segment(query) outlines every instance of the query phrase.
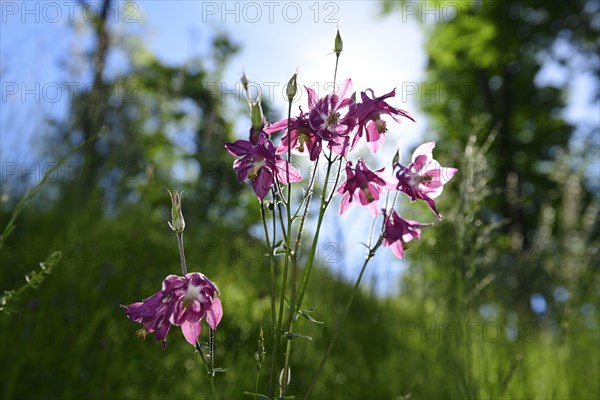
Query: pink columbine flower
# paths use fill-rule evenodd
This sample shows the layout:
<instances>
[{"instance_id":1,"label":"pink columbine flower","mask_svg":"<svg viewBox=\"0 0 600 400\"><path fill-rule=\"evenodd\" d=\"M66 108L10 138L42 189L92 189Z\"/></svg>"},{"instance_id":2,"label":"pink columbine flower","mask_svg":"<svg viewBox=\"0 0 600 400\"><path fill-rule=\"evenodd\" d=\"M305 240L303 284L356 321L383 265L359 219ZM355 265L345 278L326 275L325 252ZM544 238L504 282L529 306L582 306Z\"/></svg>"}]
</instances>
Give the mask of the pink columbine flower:
<instances>
[{"instance_id":1,"label":"pink columbine flower","mask_svg":"<svg viewBox=\"0 0 600 400\"><path fill-rule=\"evenodd\" d=\"M355 115L356 107L355 101L350 97L352 94L352 83L351 79L347 79L342 84L338 91L333 94L329 94L318 100L316 93L311 88L305 87L308 93L309 114L308 119L310 126L317 135L329 143L329 148L337 154L346 156L350 145L350 134L356 126L357 120Z\"/></svg>"},{"instance_id":2,"label":"pink columbine flower","mask_svg":"<svg viewBox=\"0 0 600 400\"><path fill-rule=\"evenodd\" d=\"M371 171L365 164L363 160L359 159L355 168L352 167L352 162L347 160L346 169L346 174L347 178L338 189L338 193L342 195L340 210L340 216L349 208L353 201L367 207L367 208L373 215L377 215L379 210L377 204L385 188L390 186L383 175L384 168L375 171Z\"/></svg>"},{"instance_id":3,"label":"pink columbine flower","mask_svg":"<svg viewBox=\"0 0 600 400\"><path fill-rule=\"evenodd\" d=\"M365 90L370 94L370 98L365 92L361 92L361 98L362 102L357 105L356 115L358 122L358 127L357 134L352 145L354 147L359 138L366 132L366 137L367 145L373 153L376 153L385 140L387 129L386 122L381 117L385 115L389 116L396 122L400 122L400 117L408 118L414 122L415 120L411 114L407 111L392 107L385 102L385 99L396 96L395 89L384 95L376 98L372 89Z\"/></svg>"},{"instance_id":4,"label":"pink columbine flower","mask_svg":"<svg viewBox=\"0 0 600 400\"><path fill-rule=\"evenodd\" d=\"M275 179L282 183L297 182L303 179L298 170L280 156L276 154L276 150L272 142L266 137L264 133L260 133L257 144L253 145L250 141L244 140L239 140L233 143L228 143L225 146L229 153L235 156L243 157L234 161L233 167L237 174L238 182L247 181L251 184L256 194L260 200L263 200L271 188L275 183Z\"/></svg>"},{"instance_id":5,"label":"pink columbine flower","mask_svg":"<svg viewBox=\"0 0 600 400\"><path fill-rule=\"evenodd\" d=\"M401 260L403 257L403 252L406 248L408 242L414 239L420 239L420 228L428 225L411 220L407 220L399 216L396 211L392 210L392 214L389 217L384 209L384 237L383 242L384 246L391 247L392 252Z\"/></svg>"},{"instance_id":6,"label":"pink columbine flower","mask_svg":"<svg viewBox=\"0 0 600 400\"><path fill-rule=\"evenodd\" d=\"M282 154L288 152L288 138L291 138L289 145L291 149L301 154L308 154L312 162L318 158L322 148L322 140L313 130L308 122L307 115L301 112L298 118L290 118L290 132L286 132L282 138L280 144L277 148L277 154ZM288 120L287 118L270 125L264 129L265 134L270 134L287 129L288 125Z\"/></svg>"},{"instance_id":7,"label":"pink columbine flower","mask_svg":"<svg viewBox=\"0 0 600 400\"><path fill-rule=\"evenodd\" d=\"M219 292L216 286L200 272L189 273L184 277L173 275L167 276L163 282L161 290L152 296L141 302L120 306L126 309L126 313L128 318L143 325L146 332L154 334L156 339L163 342L163 348L166 348L166 338L171 326L180 326L185 339L191 344L195 346L201 330L201 322L205 317L207 323L212 329L216 329L221 320L223 312L220 300L217 296Z\"/></svg>"},{"instance_id":8,"label":"pink columbine flower","mask_svg":"<svg viewBox=\"0 0 600 400\"><path fill-rule=\"evenodd\" d=\"M397 189L407 194L413 202L417 199L424 200L440 220L442 218L441 214L437 211L434 199L442 193L443 187L457 172L456 168L443 167L433 158L432 153L435 146L435 142L429 142L419 146L414 152L412 156L412 162L406 166L398 165L399 169L396 175L398 182Z\"/></svg>"}]
</instances>

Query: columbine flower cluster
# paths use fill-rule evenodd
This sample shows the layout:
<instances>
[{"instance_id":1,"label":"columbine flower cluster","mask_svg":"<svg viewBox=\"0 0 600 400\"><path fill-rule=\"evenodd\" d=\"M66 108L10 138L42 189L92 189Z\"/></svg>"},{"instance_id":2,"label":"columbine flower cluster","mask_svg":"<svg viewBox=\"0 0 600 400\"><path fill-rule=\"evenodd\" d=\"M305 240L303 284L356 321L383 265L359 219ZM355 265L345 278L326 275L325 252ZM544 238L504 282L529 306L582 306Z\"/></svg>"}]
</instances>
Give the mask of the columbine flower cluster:
<instances>
[{"instance_id":1,"label":"columbine flower cluster","mask_svg":"<svg viewBox=\"0 0 600 400\"><path fill-rule=\"evenodd\" d=\"M335 193L341 195L340 216L351 206L364 207L377 219L382 215L382 225L375 244L371 241L375 223L368 239L368 251L343 315L306 394L308 398L338 336L366 267L380 246L389 247L397 257L402 258L408 242L420 238L421 228L430 225L404 218L394 209L398 194L403 193L413 201L421 200L441 219L434 200L441 194L443 187L458 170L441 166L433 157L434 142L425 143L416 149L409 164L404 166L394 157L392 171L386 172L385 168L372 170L362 158L352 158L352 153L362 140L374 155L385 143L389 122L400 123L403 118L415 121L409 112L392 106L386 102L396 96L395 89L377 98L372 88L361 92L358 101L350 79L344 80L337 90L320 97L313 89L305 87L308 97L307 107L292 117L291 108L297 90L296 73L287 84L286 93L289 103L288 118L271 124L264 119L260 99L250 99L247 76L242 76L242 84L247 95L251 118L251 126L248 138L225 144L227 151L237 159L232 163L239 182L249 182L261 204L261 214L271 275L271 321L273 328L268 394L260 394L258 389L263 359L266 355L262 327L255 358L257 365L255 392L244 392L255 397L270 398L285 398L291 376L290 357L295 322L299 314L318 324L302 307L314 260L324 215ZM181 205L181 192L170 193L172 205L172 220L169 225L176 235L181 262L182 276L170 275L164 279L161 290L145 300L124 306L128 318L143 325L142 333L152 333L166 348L166 339L171 326L180 327L186 340L198 350L211 380L212 395L216 398L214 378L216 372L223 372L223 368L214 368L214 332L221 320L223 313L218 287L200 272L188 273L183 244L184 221ZM298 252L313 193L317 166L321 159L327 159L327 175L321 192L319 212L302 280L298 280ZM313 164L308 186L303 187L301 199L295 213L292 207L292 184L303 180L301 173L291 163L292 153L306 155ZM279 298L279 312L276 311L276 257L283 248L285 255L283 260ZM199 341L202 319L210 326L208 356ZM268 207L273 213L272 229L267 226L264 200L269 194L278 207ZM336 58L335 81L337 74L337 64L344 45L338 29L334 44ZM287 339L285 357L278 357L281 341ZM281 131L283 135L278 144L274 144L272 138ZM328 187L331 172L335 175L335 187ZM339 185L342 167L346 176ZM274 223L278 215L281 225Z\"/></svg>"},{"instance_id":2,"label":"columbine flower cluster","mask_svg":"<svg viewBox=\"0 0 600 400\"><path fill-rule=\"evenodd\" d=\"M342 196L340 211L342 215L352 204L365 207L376 217L382 209L380 201L389 191L398 191L408 196L412 201L423 200L440 220L442 215L436 209L435 198L441 194L443 187L458 171L454 168L441 167L431 154L436 142L425 143L416 149L409 164L393 163L393 174L386 175L385 168L371 170L362 159L352 161L349 156L363 137L370 151L375 154L385 142L389 121L399 123L403 117L415 121L409 112L390 105L385 101L395 96L395 89L377 98L372 88L360 93L360 102L356 102L351 79L346 79L337 91L319 98L313 89L305 87L308 95L308 111L304 112L301 107L299 115L270 124L261 121L259 139L254 144L251 140L241 140L224 145L231 155L242 157L235 161L233 167L240 182L249 181L261 202L273 188L278 193L278 183L285 184L302 180L302 175L281 156L291 149L294 153L307 155L314 163L322 153L332 153L346 160L345 170L346 178L336 190ZM402 258L407 241L420 238L420 228L428 225L404 219L391 206L390 210L384 210L383 244L390 247L395 255ZM269 136L282 131L283 135L279 145L275 146Z\"/></svg>"}]
</instances>

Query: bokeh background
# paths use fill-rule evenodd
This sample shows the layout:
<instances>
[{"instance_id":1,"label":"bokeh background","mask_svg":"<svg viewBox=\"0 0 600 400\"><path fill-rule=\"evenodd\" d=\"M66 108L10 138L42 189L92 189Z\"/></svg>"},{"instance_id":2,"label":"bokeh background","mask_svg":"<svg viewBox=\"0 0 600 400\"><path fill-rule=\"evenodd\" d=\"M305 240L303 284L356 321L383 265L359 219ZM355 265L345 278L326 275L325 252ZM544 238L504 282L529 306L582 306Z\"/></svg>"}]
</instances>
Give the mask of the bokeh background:
<instances>
[{"instance_id":1,"label":"bokeh background","mask_svg":"<svg viewBox=\"0 0 600 400\"><path fill-rule=\"evenodd\" d=\"M244 398L243 390L253 391L256 375L255 353L260 326L270 334L268 269L260 236L258 203L249 186L237 184L224 143L248 135L249 119L238 81L244 71L259 89L269 122L284 117L284 84L297 69L300 84L322 90L334 75L333 39L338 22L344 42L338 77L352 77L356 90L374 89L378 95L396 87L395 106L410 110L418 119L392 128L384 149L375 157L365 154L371 164L389 165L397 148L405 161L419 142L437 140L436 159L461 170L442 195L440 208L445 217L407 249L407 259L400 261L384 250L377 254L313 398L600 398L599 246L600 176L599 41L600 3L594 0L242 2L80 0L76 1L2 1L0 37L1 250L0 291L1 398L209 398L208 380L199 359L176 329L171 333L166 351L150 337L142 341L118 304L132 303L157 291L164 276L180 270L176 242L166 223L170 213L167 188L184 190L187 264L210 277L220 288L226 315L217 332L217 364L228 370L216 379L221 398ZM370 218L358 209L340 219L334 206L327 214L315 272L305 302L322 325L304 321L298 328L313 341L298 339L292 359L291 393L302 397L339 318L359 268ZM410 208L414 218L434 222L432 214L420 205ZM63 254L59 262L51 258L55 250ZM296 102L306 108L306 95ZM39 263L53 271L42 274ZM267 362L260 378L266 382Z\"/></svg>"}]
</instances>

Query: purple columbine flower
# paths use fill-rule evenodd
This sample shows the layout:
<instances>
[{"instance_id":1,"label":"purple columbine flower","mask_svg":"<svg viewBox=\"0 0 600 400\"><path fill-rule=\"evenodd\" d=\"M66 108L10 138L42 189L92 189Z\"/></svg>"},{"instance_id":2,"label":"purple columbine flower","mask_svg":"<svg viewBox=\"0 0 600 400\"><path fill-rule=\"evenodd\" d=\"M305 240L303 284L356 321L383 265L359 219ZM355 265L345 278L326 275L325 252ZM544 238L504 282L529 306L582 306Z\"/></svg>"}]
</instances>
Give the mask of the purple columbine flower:
<instances>
[{"instance_id":1,"label":"purple columbine flower","mask_svg":"<svg viewBox=\"0 0 600 400\"><path fill-rule=\"evenodd\" d=\"M340 216L349 208L353 201L367 207L367 208L373 215L377 215L379 210L377 204L385 188L390 186L383 175L384 168L375 171L371 171L365 164L363 160L359 159L355 168L352 167L352 162L347 160L346 169L347 179L339 187L338 192L342 197L340 208Z\"/></svg>"},{"instance_id":2,"label":"purple columbine flower","mask_svg":"<svg viewBox=\"0 0 600 400\"><path fill-rule=\"evenodd\" d=\"M392 107L385 102L385 99L396 96L395 89L384 95L376 98L372 89L365 90L370 94L370 98L365 92L361 92L361 98L362 102L357 105L356 115L358 122L358 127L357 134L352 145L354 147L359 138L366 132L366 137L367 145L373 153L376 153L385 140L387 129L386 123L381 117L385 115L389 116L396 122L400 122L400 117L408 118L414 122L415 120L411 114L407 111Z\"/></svg>"},{"instance_id":3,"label":"purple columbine flower","mask_svg":"<svg viewBox=\"0 0 600 400\"><path fill-rule=\"evenodd\" d=\"M234 161L233 167L237 174L238 182L248 181L252 186L258 198L262 201L275 183L275 179L282 183L286 184L302 180L302 177L298 170L280 156L276 154L276 150L272 142L268 139L264 133L260 133L257 144L253 145L250 141L244 140L239 140L233 143L226 144L225 147L231 155L243 157Z\"/></svg>"},{"instance_id":4,"label":"purple columbine flower","mask_svg":"<svg viewBox=\"0 0 600 400\"><path fill-rule=\"evenodd\" d=\"M413 202L417 199L424 200L440 220L442 218L441 214L437 211L434 199L442 193L443 187L458 171L456 168L443 167L433 158L432 153L435 146L435 142L429 142L419 146L414 152L412 156L412 162L406 166L398 165L399 169L396 175L398 182L397 189L407 194Z\"/></svg>"},{"instance_id":5,"label":"purple columbine flower","mask_svg":"<svg viewBox=\"0 0 600 400\"><path fill-rule=\"evenodd\" d=\"M280 144L277 148L277 154L282 154L288 152L288 138L291 138L291 149L301 154L308 154L312 162L318 158L322 148L322 139L313 131L308 121L307 114L302 113L296 118L290 118L290 132L286 132L282 138ZM287 129L288 123L288 119L284 119L270 125L264 129L265 134L270 134Z\"/></svg>"},{"instance_id":6,"label":"purple columbine flower","mask_svg":"<svg viewBox=\"0 0 600 400\"><path fill-rule=\"evenodd\" d=\"M309 114L308 118L309 124L313 131L321 138L329 143L329 148L336 153L346 157L350 144L350 134L356 126L357 120L355 115L356 107L355 101L350 97L352 93L352 83L351 79L347 79L342 84L338 91L333 94L329 94L322 98L317 100L317 96L313 89L305 87L308 93Z\"/></svg>"},{"instance_id":7,"label":"purple columbine flower","mask_svg":"<svg viewBox=\"0 0 600 400\"><path fill-rule=\"evenodd\" d=\"M143 325L146 332L154 334L156 339L163 342L163 348L166 348L166 339L171 326L180 326L185 339L191 344L195 346L201 330L201 322L204 317L212 330L216 329L221 320L223 313L220 300L217 296L219 292L216 286L200 272L187 273L185 277L173 275L167 276L163 282L161 290L145 300L127 305L121 305L125 310L128 318Z\"/></svg>"},{"instance_id":8,"label":"purple columbine flower","mask_svg":"<svg viewBox=\"0 0 600 400\"><path fill-rule=\"evenodd\" d=\"M406 248L408 242L414 239L420 239L420 228L428 225L411 220L407 220L399 216L395 210L392 210L391 216L388 216L384 209L384 237L383 242L384 246L391 247L392 252L401 260L403 257L403 252Z\"/></svg>"}]
</instances>

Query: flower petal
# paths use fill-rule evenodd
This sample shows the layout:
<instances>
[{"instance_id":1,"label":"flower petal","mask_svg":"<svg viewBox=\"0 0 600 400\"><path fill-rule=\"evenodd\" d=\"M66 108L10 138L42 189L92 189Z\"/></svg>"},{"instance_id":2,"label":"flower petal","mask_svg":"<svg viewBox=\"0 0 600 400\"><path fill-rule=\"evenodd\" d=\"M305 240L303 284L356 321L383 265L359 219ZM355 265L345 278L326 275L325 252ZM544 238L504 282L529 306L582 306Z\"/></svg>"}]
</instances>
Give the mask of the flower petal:
<instances>
[{"instance_id":1,"label":"flower petal","mask_svg":"<svg viewBox=\"0 0 600 400\"><path fill-rule=\"evenodd\" d=\"M181 328L183 335L188 342L194 346L196 345L196 342L200 334L201 328L201 322L199 321L193 323L186 321L181 326Z\"/></svg>"},{"instance_id":2,"label":"flower petal","mask_svg":"<svg viewBox=\"0 0 600 400\"><path fill-rule=\"evenodd\" d=\"M288 118L281 120L270 125L264 129L264 133L269 134L287 129L288 123ZM291 118L290 120L290 124L294 122L297 118Z\"/></svg>"},{"instance_id":3,"label":"flower petal","mask_svg":"<svg viewBox=\"0 0 600 400\"><path fill-rule=\"evenodd\" d=\"M286 184L290 182L298 182L302 180L302 176L299 171L285 160L284 159L280 159L276 161L277 173L277 178L279 182ZM288 179L288 168L289 170L289 182Z\"/></svg>"},{"instance_id":4,"label":"flower petal","mask_svg":"<svg viewBox=\"0 0 600 400\"><path fill-rule=\"evenodd\" d=\"M436 143L434 142L427 142L417 147L413 153L412 158L412 162L416 164L417 157L421 156L425 156L427 160L428 159L432 159L432 152L435 147ZM421 168L416 168L419 169Z\"/></svg>"},{"instance_id":5,"label":"flower petal","mask_svg":"<svg viewBox=\"0 0 600 400\"><path fill-rule=\"evenodd\" d=\"M269 169L265 167L262 167L257 177L252 182L252 186L257 196L260 200L264 199L273 185L274 184L273 175Z\"/></svg>"},{"instance_id":6,"label":"flower petal","mask_svg":"<svg viewBox=\"0 0 600 400\"><path fill-rule=\"evenodd\" d=\"M213 330L216 329L222 318L223 313L222 306L220 299L216 297L212 299L212 304L210 308L206 314L206 320L209 325Z\"/></svg>"},{"instance_id":7,"label":"flower petal","mask_svg":"<svg viewBox=\"0 0 600 400\"><path fill-rule=\"evenodd\" d=\"M233 143L229 143L225 144L225 147L230 154L236 156L242 156L248 153L252 148L252 144L250 141L244 140L238 140Z\"/></svg>"}]
</instances>

